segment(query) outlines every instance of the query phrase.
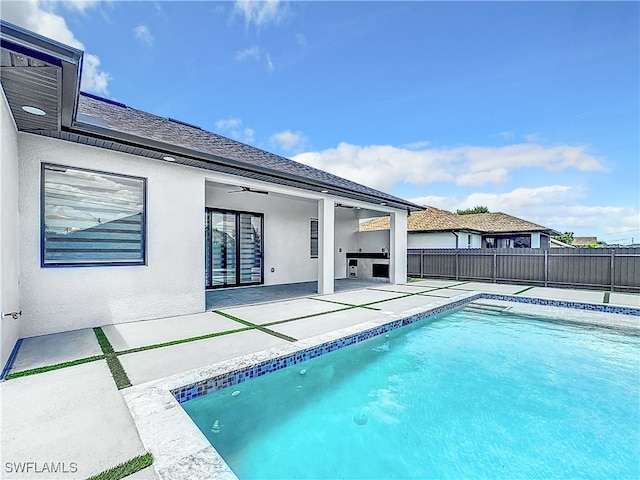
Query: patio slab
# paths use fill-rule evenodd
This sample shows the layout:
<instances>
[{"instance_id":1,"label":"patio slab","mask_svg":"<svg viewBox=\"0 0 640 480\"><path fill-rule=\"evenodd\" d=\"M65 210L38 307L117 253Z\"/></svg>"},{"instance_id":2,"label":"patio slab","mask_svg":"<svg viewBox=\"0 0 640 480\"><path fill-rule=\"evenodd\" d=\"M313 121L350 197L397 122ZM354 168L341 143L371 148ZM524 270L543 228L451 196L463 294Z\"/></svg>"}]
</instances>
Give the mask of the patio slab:
<instances>
[{"instance_id":1,"label":"patio slab","mask_svg":"<svg viewBox=\"0 0 640 480\"><path fill-rule=\"evenodd\" d=\"M429 297L422 295L414 295L408 297L400 298L378 303L374 305L376 308L380 308L383 312L399 313L417 308L426 307L429 305L442 301L442 297L438 298L434 297Z\"/></svg>"},{"instance_id":2,"label":"patio slab","mask_svg":"<svg viewBox=\"0 0 640 480\"><path fill-rule=\"evenodd\" d=\"M315 297L318 299L334 302L338 302L351 305L360 305L400 297L406 294L385 291L374 289L365 289L363 290L359 290L337 293Z\"/></svg>"},{"instance_id":3,"label":"patio slab","mask_svg":"<svg viewBox=\"0 0 640 480\"><path fill-rule=\"evenodd\" d=\"M425 292L429 291L434 290L435 287L430 287L425 285L421 285L416 283L409 283L411 284L395 285L383 285L379 287L372 287L369 289L375 290L392 292L404 294L412 294Z\"/></svg>"},{"instance_id":4,"label":"patio slab","mask_svg":"<svg viewBox=\"0 0 640 480\"><path fill-rule=\"evenodd\" d=\"M565 289L546 287L535 287L522 293L522 296L529 297L558 300L582 302L601 304L603 303L604 293L603 291L596 291Z\"/></svg>"},{"instance_id":5,"label":"patio slab","mask_svg":"<svg viewBox=\"0 0 640 480\"><path fill-rule=\"evenodd\" d=\"M452 288L443 288L445 289L440 289L427 292L418 294L421 296L443 298L449 298L469 292L465 290L456 289Z\"/></svg>"},{"instance_id":6,"label":"patio slab","mask_svg":"<svg viewBox=\"0 0 640 480\"><path fill-rule=\"evenodd\" d=\"M212 364L222 360L233 358L286 343L287 341L258 330L250 330L241 332L144 351L121 355L118 357L133 384L138 384Z\"/></svg>"},{"instance_id":7,"label":"patio slab","mask_svg":"<svg viewBox=\"0 0 640 480\"><path fill-rule=\"evenodd\" d=\"M308 315L318 314L346 307L334 303L319 301L312 298L304 298L302 299L283 301L274 303L232 308L221 310L223 312L258 325L295 318Z\"/></svg>"},{"instance_id":8,"label":"patio slab","mask_svg":"<svg viewBox=\"0 0 640 480\"><path fill-rule=\"evenodd\" d=\"M269 329L298 339L302 339L307 338L373 320L378 320L384 318L391 318L390 314L363 308L356 308L347 310L310 318L303 319L270 326Z\"/></svg>"},{"instance_id":9,"label":"patio slab","mask_svg":"<svg viewBox=\"0 0 640 480\"><path fill-rule=\"evenodd\" d=\"M409 285L424 286L435 288L444 288L465 283L464 281L448 280L429 279L427 280L413 281L409 283Z\"/></svg>"},{"instance_id":10,"label":"patio slab","mask_svg":"<svg viewBox=\"0 0 640 480\"><path fill-rule=\"evenodd\" d=\"M640 295L636 294L629 294L613 292L610 295L610 304L624 306L630 306L640 308Z\"/></svg>"},{"instance_id":11,"label":"patio slab","mask_svg":"<svg viewBox=\"0 0 640 480\"><path fill-rule=\"evenodd\" d=\"M22 371L40 367L58 364L82 358L101 355L102 351L92 328L27 338L22 341L10 373Z\"/></svg>"},{"instance_id":12,"label":"patio slab","mask_svg":"<svg viewBox=\"0 0 640 480\"><path fill-rule=\"evenodd\" d=\"M100 360L89 363L11 380L0 384L2 403L1 409L2 435L0 443L2 452L2 477L7 479L18 478L83 479L146 453L128 409L120 393L117 389L105 361ZM7 471L7 462L36 462L41 472L17 473ZM42 468L45 463L65 462L66 473L42 473Z\"/></svg>"},{"instance_id":13,"label":"patio slab","mask_svg":"<svg viewBox=\"0 0 640 480\"><path fill-rule=\"evenodd\" d=\"M470 282L454 287L459 290L472 291L512 295L527 288L527 285L517 285L505 284L491 283L473 282Z\"/></svg>"},{"instance_id":14,"label":"patio slab","mask_svg":"<svg viewBox=\"0 0 640 480\"><path fill-rule=\"evenodd\" d=\"M160 344L167 342L237 329L243 327L236 322L211 312L205 313L160 319L110 325L102 327L103 330L116 352L144 346Z\"/></svg>"}]
</instances>

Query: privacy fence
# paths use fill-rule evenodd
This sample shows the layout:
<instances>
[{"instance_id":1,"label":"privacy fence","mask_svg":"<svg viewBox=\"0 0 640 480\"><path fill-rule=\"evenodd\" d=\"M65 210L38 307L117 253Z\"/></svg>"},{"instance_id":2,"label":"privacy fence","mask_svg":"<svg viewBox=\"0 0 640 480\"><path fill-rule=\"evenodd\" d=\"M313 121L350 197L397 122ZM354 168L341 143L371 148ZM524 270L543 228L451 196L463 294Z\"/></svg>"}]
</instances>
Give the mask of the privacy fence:
<instances>
[{"instance_id":1,"label":"privacy fence","mask_svg":"<svg viewBox=\"0 0 640 480\"><path fill-rule=\"evenodd\" d=\"M556 248L547 250L537 249L518 248L514 249L408 249L408 277L485 281L558 287L572 287L590 289L605 289L613 291L640 292L640 248L608 248L586 249Z\"/></svg>"}]
</instances>

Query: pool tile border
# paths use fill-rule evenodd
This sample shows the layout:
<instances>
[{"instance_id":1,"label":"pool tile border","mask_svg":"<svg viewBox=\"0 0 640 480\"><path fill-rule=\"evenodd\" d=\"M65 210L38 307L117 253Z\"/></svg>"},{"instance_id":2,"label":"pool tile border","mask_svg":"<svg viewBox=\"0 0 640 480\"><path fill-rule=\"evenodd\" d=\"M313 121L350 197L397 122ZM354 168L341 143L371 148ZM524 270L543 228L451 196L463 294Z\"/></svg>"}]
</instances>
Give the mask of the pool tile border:
<instances>
[{"instance_id":1,"label":"pool tile border","mask_svg":"<svg viewBox=\"0 0 640 480\"><path fill-rule=\"evenodd\" d=\"M218 376L172 390L171 392L180 404L215 391L239 384L248 380L295 365L350 345L356 344L374 337L411 324L415 322L465 305L473 301L481 299L495 300L567 308L608 313L640 316L640 310L632 307L619 307L578 302L536 298L520 297L512 295L485 293L476 293L461 299L416 313L355 334L330 341L314 347L304 349L288 355L270 360L245 368L228 372Z\"/></svg>"},{"instance_id":2,"label":"pool tile border","mask_svg":"<svg viewBox=\"0 0 640 480\"><path fill-rule=\"evenodd\" d=\"M190 419L180 404L213 391L239 384L252 378L258 377L369 339L481 299L560 307L617 314L640 316L640 308L592 304L580 302L533 298L491 293L468 292L451 298L444 298L429 306L414 309L332 332L228 360L205 367L121 390L131 413L145 448L154 455L154 469L161 480L170 480L188 477L194 480L203 480L212 478L238 480L235 474Z\"/></svg>"}]
</instances>

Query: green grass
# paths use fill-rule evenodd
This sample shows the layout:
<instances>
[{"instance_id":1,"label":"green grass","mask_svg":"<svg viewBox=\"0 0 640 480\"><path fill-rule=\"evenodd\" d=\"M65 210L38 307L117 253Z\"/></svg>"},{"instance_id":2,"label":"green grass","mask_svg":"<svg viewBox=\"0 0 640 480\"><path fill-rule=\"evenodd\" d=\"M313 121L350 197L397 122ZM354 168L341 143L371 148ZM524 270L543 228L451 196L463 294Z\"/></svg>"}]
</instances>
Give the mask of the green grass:
<instances>
[{"instance_id":1,"label":"green grass","mask_svg":"<svg viewBox=\"0 0 640 480\"><path fill-rule=\"evenodd\" d=\"M9 380L12 379L46 372L82 364L104 359L106 357L103 355L96 356L88 357L67 362L35 368L13 373L6 375L5 380Z\"/></svg>"},{"instance_id":2,"label":"green grass","mask_svg":"<svg viewBox=\"0 0 640 480\"><path fill-rule=\"evenodd\" d=\"M108 366L118 389L123 389L131 386L132 384L126 373L113 348L113 347L104 333L101 327L95 327L94 330L97 340L104 354Z\"/></svg>"},{"instance_id":3,"label":"green grass","mask_svg":"<svg viewBox=\"0 0 640 480\"><path fill-rule=\"evenodd\" d=\"M535 287L531 286L528 286L530 287L527 287L514 293L513 295L518 295L527 291Z\"/></svg>"},{"instance_id":4,"label":"green grass","mask_svg":"<svg viewBox=\"0 0 640 480\"><path fill-rule=\"evenodd\" d=\"M137 457L122 463L110 469L88 478L87 480L119 480L127 476L137 472L153 464L153 458L150 452Z\"/></svg>"},{"instance_id":5,"label":"green grass","mask_svg":"<svg viewBox=\"0 0 640 480\"><path fill-rule=\"evenodd\" d=\"M275 331L271 330L260 325L257 325L247 321L226 313L218 310L214 310L213 312L224 317L232 320L242 324L253 329L255 329L290 342L296 342L297 339Z\"/></svg>"}]
</instances>

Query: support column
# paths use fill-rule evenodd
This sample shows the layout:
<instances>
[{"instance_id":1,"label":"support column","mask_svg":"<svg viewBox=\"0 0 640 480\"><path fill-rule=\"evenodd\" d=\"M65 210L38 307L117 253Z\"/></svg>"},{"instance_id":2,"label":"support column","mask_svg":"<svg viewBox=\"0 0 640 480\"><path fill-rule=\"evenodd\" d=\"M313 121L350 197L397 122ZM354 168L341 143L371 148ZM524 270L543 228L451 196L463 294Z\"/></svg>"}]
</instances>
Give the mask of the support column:
<instances>
[{"instance_id":1,"label":"support column","mask_svg":"<svg viewBox=\"0 0 640 480\"><path fill-rule=\"evenodd\" d=\"M335 229L334 224L335 220L334 205L334 201L327 199L318 200L318 270L318 294L330 294L334 292L334 265L335 261L334 256Z\"/></svg>"},{"instance_id":2,"label":"support column","mask_svg":"<svg viewBox=\"0 0 640 480\"><path fill-rule=\"evenodd\" d=\"M390 284L402 284L407 282L407 213L404 211L400 212L393 212L390 216Z\"/></svg>"}]
</instances>

